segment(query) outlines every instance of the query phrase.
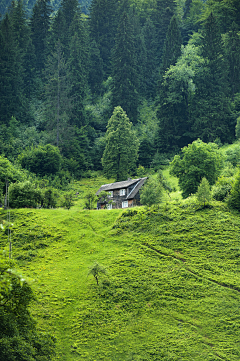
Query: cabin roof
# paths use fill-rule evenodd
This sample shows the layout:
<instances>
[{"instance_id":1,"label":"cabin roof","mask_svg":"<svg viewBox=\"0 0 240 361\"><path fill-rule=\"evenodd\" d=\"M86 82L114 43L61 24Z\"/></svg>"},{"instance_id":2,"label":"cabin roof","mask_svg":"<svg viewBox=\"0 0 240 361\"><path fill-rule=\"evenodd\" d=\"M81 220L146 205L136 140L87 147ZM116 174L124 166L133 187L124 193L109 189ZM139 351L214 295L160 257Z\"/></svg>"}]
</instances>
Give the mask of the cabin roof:
<instances>
[{"instance_id":1,"label":"cabin roof","mask_svg":"<svg viewBox=\"0 0 240 361\"><path fill-rule=\"evenodd\" d=\"M128 199L130 195L131 196L130 198L134 197L134 196L143 184L147 178L146 176L145 178L131 179L129 179L125 181L118 182L102 185L96 193L96 195L98 195L103 191L110 191L124 188L128 188L130 186L134 184L136 184L135 188L133 188L133 189L128 196ZM135 190L136 188L136 192Z\"/></svg>"}]
</instances>

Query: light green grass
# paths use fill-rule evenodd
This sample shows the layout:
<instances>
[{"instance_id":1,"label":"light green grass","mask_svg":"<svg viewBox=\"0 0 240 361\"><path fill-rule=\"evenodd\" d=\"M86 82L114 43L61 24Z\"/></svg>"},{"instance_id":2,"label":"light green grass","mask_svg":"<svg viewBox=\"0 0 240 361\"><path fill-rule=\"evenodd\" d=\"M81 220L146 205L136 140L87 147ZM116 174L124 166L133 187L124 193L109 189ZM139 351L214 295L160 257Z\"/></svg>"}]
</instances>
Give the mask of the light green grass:
<instances>
[{"instance_id":1,"label":"light green grass","mask_svg":"<svg viewBox=\"0 0 240 361\"><path fill-rule=\"evenodd\" d=\"M13 243L13 254L24 275L33 280L32 285L38 300L32 307L32 311L38 322L40 329L49 331L57 337L57 360L65 361L96 360L122 361L128 360L201 361L229 360L240 360L240 337L239 306L240 278L239 213L230 211L221 203L213 202L213 208L199 210L190 200L183 203L173 202L148 210L143 207L135 208L124 211L120 210L82 211L77 205L69 210L31 210L27 209L11 211L14 222L12 237ZM107 276L102 276L99 288L92 276L88 275L89 267L97 261L107 269ZM1 233L1 244L6 247L6 235Z\"/></svg>"}]
</instances>

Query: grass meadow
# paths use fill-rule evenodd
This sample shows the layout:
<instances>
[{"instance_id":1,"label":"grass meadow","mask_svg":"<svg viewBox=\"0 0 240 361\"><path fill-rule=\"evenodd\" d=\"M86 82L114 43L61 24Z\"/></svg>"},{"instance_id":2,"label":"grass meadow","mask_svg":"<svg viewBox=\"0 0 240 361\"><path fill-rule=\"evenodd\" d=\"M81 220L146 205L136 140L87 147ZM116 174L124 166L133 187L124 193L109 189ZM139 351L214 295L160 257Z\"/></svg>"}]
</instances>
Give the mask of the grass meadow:
<instances>
[{"instance_id":1,"label":"grass meadow","mask_svg":"<svg viewBox=\"0 0 240 361\"><path fill-rule=\"evenodd\" d=\"M69 210L61 209L29 209L11 210L12 228L13 257L23 276L27 278L35 292L36 300L32 305L31 310L41 330L47 331L56 336L57 342L57 351L56 360L67 361L126 361L130 360L141 361L215 361L219 360L240 361L240 321L239 316L240 292L240 216L238 212L229 210L222 202L212 202L210 208L200 209L191 198L182 202L178 193L169 201L150 209L139 207L126 210L82 210L83 196L89 190L96 191L100 185L106 183L105 179L97 178L72 185L72 189L79 192L75 206ZM6 215L3 209L0 213L0 221L3 225L0 235L1 248L7 249ZM99 286L88 270L97 262L105 268L107 273L100 276Z\"/></svg>"}]
</instances>

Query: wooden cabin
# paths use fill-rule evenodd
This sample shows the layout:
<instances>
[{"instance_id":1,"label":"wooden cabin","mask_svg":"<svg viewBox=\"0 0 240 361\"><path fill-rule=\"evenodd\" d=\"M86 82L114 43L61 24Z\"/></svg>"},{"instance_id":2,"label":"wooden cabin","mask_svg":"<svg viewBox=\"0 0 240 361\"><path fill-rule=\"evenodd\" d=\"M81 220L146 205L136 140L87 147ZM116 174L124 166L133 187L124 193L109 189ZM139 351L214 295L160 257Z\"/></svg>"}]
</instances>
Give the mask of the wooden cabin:
<instances>
[{"instance_id":1,"label":"wooden cabin","mask_svg":"<svg viewBox=\"0 0 240 361\"><path fill-rule=\"evenodd\" d=\"M103 191L108 193L107 198L100 198L97 204L97 209L109 208L107 209L126 208L140 205L140 196L139 191L144 184L147 179L147 177L144 178L132 179L129 178L128 180L109 184L102 185L97 192L96 195L98 195Z\"/></svg>"}]
</instances>

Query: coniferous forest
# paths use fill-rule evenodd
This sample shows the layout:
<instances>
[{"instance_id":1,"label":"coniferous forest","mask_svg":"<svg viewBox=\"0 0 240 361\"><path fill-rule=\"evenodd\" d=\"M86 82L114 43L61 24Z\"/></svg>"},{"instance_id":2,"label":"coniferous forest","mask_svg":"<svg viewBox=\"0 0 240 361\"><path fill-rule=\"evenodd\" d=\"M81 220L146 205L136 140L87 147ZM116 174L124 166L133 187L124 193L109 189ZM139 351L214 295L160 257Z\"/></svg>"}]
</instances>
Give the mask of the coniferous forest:
<instances>
[{"instance_id":1,"label":"coniferous forest","mask_svg":"<svg viewBox=\"0 0 240 361\"><path fill-rule=\"evenodd\" d=\"M147 168L162 163L186 145L199 138L204 142L231 143L236 140L235 131L240 112L240 3L235 0L220 1L216 0L206 1L196 0L176 1L172 0L140 1L93 0L80 6L77 0L62 0L60 5L44 0L37 0L34 5L29 3L25 6L22 1L13 1L1 19L0 30L0 120L1 124L0 151L6 158L37 174L44 173L41 167L31 161L34 153L52 145L62 161L52 170L46 170L45 174L58 173L60 178L80 178L89 171L102 169L102 159L106 143L107 125L115 107L120 106L132 123L138 149L137 165Z\"/></svg>"}]
</instances>

